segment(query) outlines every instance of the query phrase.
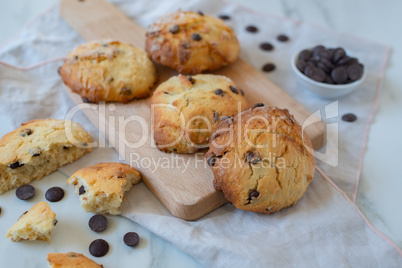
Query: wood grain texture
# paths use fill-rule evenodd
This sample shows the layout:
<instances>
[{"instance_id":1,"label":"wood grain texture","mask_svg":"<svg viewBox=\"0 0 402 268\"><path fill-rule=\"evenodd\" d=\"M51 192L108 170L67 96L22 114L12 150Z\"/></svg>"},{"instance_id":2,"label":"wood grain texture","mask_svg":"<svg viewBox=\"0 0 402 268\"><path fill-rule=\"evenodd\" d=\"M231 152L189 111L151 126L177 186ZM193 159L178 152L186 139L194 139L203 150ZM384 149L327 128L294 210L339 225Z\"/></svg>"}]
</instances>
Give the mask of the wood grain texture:
<instances>
[{"instance_id":1,"label":"wood grain texture","mask_svg":"<svg viewBox=\"0 0 402 268\"><path fill-rule=\"evenodd\" d=\"M144 182L174 216L187 220L195 220L205 215L226 202L221 192L216 192L213 187L213 175L206 163L203 152L193 155L185 155L167 154L157 150L151 137L150 121L151 113L149 106L149 99L123 104L118 103L108 104L86 104L93 109L83 109L85 113L123 158L142 173ZM120 10L113 5L103 0L62 0L60 7L61 16L86 40L114 39L130 43L143 49L145 42L145 30L126 17ZM301 124L308 118L316 122L305 129L305 133L309 136L312 141L314 149L321 148L325 142L325 126L320 120L312 118L310 112L276 85L267 79L264 75L239 58L235 63L213 73L229 76L245 93L250 104L261 102L283 108L287 108ZM170 69L157 65L160 83L176 73ZM70 89L66 88L69 95L78 104L82 103L80 96L72 93ZM138 148L133 148L133 143L139 141L141 137L147 137L144 144ZM144 118L147 126L143 129L134 116ZM164 161L169 161L170 166L161 166ZM124 122L127 123L123 130ZM184 163L189 166L184 168Z\"/></svg>"}]
</instances>

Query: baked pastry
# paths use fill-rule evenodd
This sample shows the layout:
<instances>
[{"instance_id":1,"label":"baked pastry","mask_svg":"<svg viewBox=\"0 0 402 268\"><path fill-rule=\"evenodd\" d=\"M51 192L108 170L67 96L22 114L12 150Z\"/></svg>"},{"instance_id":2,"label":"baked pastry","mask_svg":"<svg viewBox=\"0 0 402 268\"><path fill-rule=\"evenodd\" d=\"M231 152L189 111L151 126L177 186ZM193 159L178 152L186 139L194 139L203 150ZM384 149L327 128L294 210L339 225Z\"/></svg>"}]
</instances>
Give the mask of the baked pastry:
<instances>
[{"instance_id":1,"label":"baked pastry","mask_svg":"<svg viewBox=\"0 0 402 268\"><path fill-rule=\"evenodd\" d=\"M273 107L264 106L264 104L258 104L233 118L221 121L210 142L210 148L206 155L207 161L214 174L214 186L217 191L222 190L226 199L235 205L238 209L269 214L294 204L302 197L313 177L315 164L311 142L307 135L303 135L302 128L288 111Z\"/></svg>"},{"instance_id":2,"label":"baked pastry","mask_svg":"<svg viewBox=\"0 0 402 268\"><path fill-rule=\"evenodd\" d=\"M83 168L77 171L69 178L67 182L75 186L75 193L79 195L81 206L88 212L104 214L106 213L114 215L120 214L120 208L125 199L125 192L129 191L133 185L139 183L141 180L141 176L134 168L127 164L121 163L101 163L95 165Z\"/></svg>"},{"instance_id":3,"label":"baked pastry","mask_svg":"<svg viewBox=\"0 0 402 268\"><path fill-rule=\"evenodd\" d=\"M144 98L149 96L150 90L155 84L157 77L155 66L145 51L129 44L117 41L98 41L83 44L79 46L68 55L63 64L59 69L59 74L66 85L74 92L82 96L84 102L90 102L97 103L101 101L113 101L126 103L134 99Z\"/></svg>"},{"instance_id":4,"label":"baked pastry","mask_svg":"<svg viewBox=\"0 0 402 268\"><path fill-rule=\"evenodd\" d=\"M176 70L180 73L191 74L197 74L207 70L214 70L232 63L236 60L240 51L240 46L234 31L223 20L201 13L179 11L166 15L155 22L149 29L146 34L146 50L153 60Z\"/></svg>"},{"instance_id":5,"label":"baked pastry","mask_svg":"<svg viewBox=\"0 0 402 268\"><path fill-rule=\"evenodd\" d=\"M91 144L90 134L84 130L80 124L69 121L49 119L31 121L21 125L18 129L7 134L0 139L0 194L12 189L39 179L48 174L55 171L60 167L76 160L91 151Z\"/></svg>"},{"instance_id":6,"label":"baked pastry","mask_svg":"<svg viewBox=\"0 0 402 268\"><path fill-rule=\"evenodd\" d=\"M9 230L6 237L11 239L12 242L23 240L34 240L51 241L51 232L57 223L56 214L51 210L49 205L44 201L36 204L28 211L23 214L18 220Z\"/></svg>"},{"instance_id":7,"label":"baked pastry","mask_svg":"<svg viewBox=\"0 0 402 268\"><path fill-rule=\"evenodd\" d=\"M70 253L48 253L47 258L47 260L49 264L49 268L101 268L104 266L98 264L89 258L82 254L73 252L68 252Z\"/></svg>"},{"instance_id":8,"label":"baked pastry","mask_svg":"<svg viewBox=\"0 0 402 268\"><path fill-rule=\"evenodd\" d=\"M232 116L237 114L248 107L248 104L241 89L237 88L233 81L224 76L201 74L193 76L185 76L181 75L173 77L160 85L155 91L151 99L151 113L153 128L153 132L155 143L159 150L167 152L186 153L195 153L198 149L208 147L208 142L212 132L217 126L220 120L227 116Z\"/></svg>"}]
</instances>

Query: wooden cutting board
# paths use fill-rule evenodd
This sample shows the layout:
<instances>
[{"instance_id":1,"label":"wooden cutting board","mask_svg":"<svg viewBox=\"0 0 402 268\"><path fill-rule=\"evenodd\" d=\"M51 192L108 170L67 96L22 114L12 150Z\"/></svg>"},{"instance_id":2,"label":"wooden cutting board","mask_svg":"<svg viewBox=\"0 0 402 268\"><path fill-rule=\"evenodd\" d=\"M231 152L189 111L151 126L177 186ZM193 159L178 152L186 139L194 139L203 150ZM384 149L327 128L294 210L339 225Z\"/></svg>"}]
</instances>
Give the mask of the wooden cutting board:
<instances>
[{"instance_id":1,"label":"wooden cutting board","mask_svg":"<svg viewBox=\"0 0 402 268\"><path fill-rule=\"evenodd\" d=\"M221 192L216 192L213 187L213 174L205 162L204 157L204 152L193 155L180 155L163 153L156 149L150 135L150 126L143 129L138 122L132 121L123 129L121 120L129 121L136 118L130 116L139 116L149 123L150 119L149 99L137 101L133 101L128 104L113 103L101 104L90 104L91 109L84 109L85 113L123 158L142 173L144 182L174 216L187 220L196 220L222 205L226 202ZM114 39L130 43L144 49L145 39L145 30L127 17L115 6L103 0L62 0L60 7L61 16L86 40ZM240 59L233 64L214 73L228 76L241 88L245 91L246 97L250 104L261 102L283 108L287 108L302 125L311 116L310 112L262 74L244 61ZM305 131L312 141L314 149L320 149L325 144L325 125L316 117L317 122L307 127ZM163 82L176 73L168 68L158 66L159 82ZM132 143L140 141L141 137L148 137L144 145L136 149L130 148L123 138ZM80 96L73 94L67 87L67 92L78 105L82 103ZM184 163L189 166L186 169Z\"/></svg>"}]
</instances>

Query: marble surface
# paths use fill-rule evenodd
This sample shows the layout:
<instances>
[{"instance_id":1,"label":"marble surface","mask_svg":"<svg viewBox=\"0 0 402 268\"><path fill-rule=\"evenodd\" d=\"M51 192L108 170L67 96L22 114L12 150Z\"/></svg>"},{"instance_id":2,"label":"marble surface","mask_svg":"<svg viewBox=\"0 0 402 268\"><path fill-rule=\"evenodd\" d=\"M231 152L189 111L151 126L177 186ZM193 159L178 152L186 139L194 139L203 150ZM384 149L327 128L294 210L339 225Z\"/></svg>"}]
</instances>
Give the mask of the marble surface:
<instances>
[{"instance_id":1,"label":"marble surface","mask_svg":"<svg viewBox=\"0 0 402 268\"><path fill-rule=\"evenodd\" d=\"M399 139L402 135L402 129L400 116L402 112L402 75L402 38L397 27L402 23L400 12L402 8L402 2L397 0L382 1L372 0L356 0L352 1L344 0L333 1L327 0L308 0L302 1L290 0L230 0L261 12L269 13L301 20L391 45L392 53L380 97L378 110L371 127L361 175L356 204L373 224L377 228L402 248L402 210L400 206L402 202L402 181L398 171L402 161L399 153L402 149L402 143ZM134 256L136 267L197 267L201 266L197 261L178 250L168 242L164 241L137 224L121 217L111 217L112 227L119 226L119 233L125 230L138 232L143 239L139 247L131 251L121 246L113 249L115 255L119 253L119 263L131 263ZM21 0L17 1L0 1L0 43L12 37L29 21L39 12L56 2L55 0ZM58 171L34 185L42 192L46 190L46 180L51 180L57 184L65 181L65 176ZM104 235L114 245L121 243L113 228ZM95 239L96 236L81 229L82 239ZM80 211L75 211L83 217L78 217L82 222L81 226L85 226L89 217ZM12 218L18 217L15 211L4 211L0 217L6 217L8 212ZM6 254L0 254L0 268L6 263ZM0 225L0 234L4 234L9 226ZM4 129L0 126L0 134L4 134ZM13 248L8 248L6 252L11 252ZM73 195L65 197L74 199ZM96 261L102 262L102 258Z\"/></svg>"}]
</instances>

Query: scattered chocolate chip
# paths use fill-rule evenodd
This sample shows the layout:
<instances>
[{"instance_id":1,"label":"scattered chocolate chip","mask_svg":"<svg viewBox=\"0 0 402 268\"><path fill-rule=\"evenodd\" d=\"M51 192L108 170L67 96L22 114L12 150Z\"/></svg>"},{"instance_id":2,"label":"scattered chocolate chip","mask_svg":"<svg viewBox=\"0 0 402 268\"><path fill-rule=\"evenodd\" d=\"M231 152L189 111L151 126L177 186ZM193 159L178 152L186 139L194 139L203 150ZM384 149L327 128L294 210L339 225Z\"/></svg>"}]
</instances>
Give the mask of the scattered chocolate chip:
<instances>
[{"instance_id":1,"label":"scattered chocolate chip","mask_svg":"<svg viewBox=\"0 0 402 268\"><path fill-rule=\"evenodd\" d=\"M342 116L342 120L346 122L353 122L357 120L357 116L351 113L347 113L349 114L346 114Z\"/></svg>"},{"instance_id":2,"label":"scattered chocolate chip","mask_svg":"<svg viewBox=\"0 0 402 268\"><path fill-rule=\"evenodd\" d=\"M179 26L177 25L173 25L169 28L169 32L173 34L175 34L179 32Z\"/></svg>"},{"instance_id":3,"label":"scattered chocolate chip","mask_svg":"<svg viewBox=\"0 0 402 268\"><path fill-rule=\"evenodd\" d=\"M85 103L91 103L88 98L84 97L82 97L82 101Z\"/></svg>"},{"instance_id":4,"label":"scattered chocolate chip","mask_svg":"<svg viewBox=\"0 0 402 268\"><path fill-rule=\"evenodd\" d=\"M204 16L204 13L202 11L198 11L198 13L200 16Z\"/></svg>"},{"instance_id":5,"label":"scattered chocolate chip","mask_svg":"<svg viewBox=\"0 0 402 268\"><path fill-rule=\"evenodd\" d=\"M251 153L246 153L246 159L249 164L255 164L260 162L261 160L260 156L257 153L253 152L249 152Z\"/></svg>"},{"instance_id":6,"label":"scattered chocolate chip","mask_svg":"<svg viewBox=\"0 0 402 268\"><path fill-rule=\"evenodd\" d=\"M215 91L215 95L217 95L224 96L225 92L221 89L216 89Z\"/></svg>"},{"instance_id":7,"label":"scattered chocolate chip","mask_svg":"<svg viewBox=\"0 0 402 268\"><path fill-rule=\"evenodd\" d=\"M32 130L30 129L25 129L21 131L20 135L23 137L28 136L32 134Z\"/></svg>"},{"instance_id":8,"label":"scattered chocolate chip","mask_svg":"<svg viewBox=\"0 0 402 268\"><path fill-rule=\"evenodd\" d=\"M249 196L249 200L251 200L253 198L257 198L259 196L259 192L255 190L251 192Z\"/></svg>"},{"instance_id":9,"label":"scattered chocolate chip","mask_svg":"<svg viewBox=\"0 0 402 268\"><path fill-rule=\"evenodd\" d=\"M190 83L193 84L195 83L195 79L191 76L187 76L188 81L192 82Z\"/></svg>"},{"instance_id":10,"label":"scattered chocolate chip","mask_svg":"<svg viewBox=\"0 0 402 268\"><path fill-rule=\"evenodd\" d=\"M199 35L201 34L196 33L193 33L191 37L194 41L201 41L202 39L203 38Z\"/></svg>"},{"instance_id":11,"label":"scattered chocolate chip","mask_svg":"<svg viewBox=\"0 0 402 268\"><path fill-rule=\"evenodd\" d=\"M108 226L108 220L105 216L101 215L95 215L90 218L88 225L91 230L95 232L101 232L105 230Z\"/></svg>"},{"instance_id":12,"label":"scattered chocolate chip","mask_svg":"<svg viewBox=\"0 0 402 268\"><path fill-rule=\"evenodd\" d=\"M57 202L64 198L64 191L62 188L58 187L51 187L46 191L45 196L46 199L51 202Z\"/></svg>"},{"instance_id":13,"label":"scattered chocolate chip","mask_svg":"<svg viewBox=\"0 0 402 268\"><path fill-rule=\"evenodd\" d=\"M132 247L136 246L139 243L140 239L140 238L138 234L134 232L129 232L124 235L123 240L126 245Z\"/></svg>"},{"instance_id":14,"label":"scattered chocolate chip","mask_svg":"<svg viewBox=\"0 0 402 268\"><path fill-rule=\"evenodd\" d=\"M109 245L105 240L101 239L96 239L91 243L89 247L89 251L92 256L98 257L102 257L104 256L108 253L109 249Z\"/></svg>"},{"instance_id":15,"label":"scattered chocolate chip","mask_svg":"<svg viewBox=\"0 0 402 268\"><path fill-rule=\"evenodd\" d=\"M126 87L123 87L121 90L121 94L123 95L130 96L132 93L131 89Z\"/></svg>"},{"instance_id":16,"label":"scattered chocolate chip","mask_svg":"<svg viewBox=\"0 0 402 268\"><path fill-rule=\"evenodd\" d=\"M352 80L350 81L355 81L360 79L363 75L363 71L364 69L363 65L354 63L356 64L354 64L350 65L347 69L348 77Z\"/></svg>"},{"instance_id":17,"label":"scattered chocolate chip","mask_svg":"<svg viewBox=\"0 0 402 268\"><path fill-rule=\"evenodd\" d=\"M239 92L239 91L236 87L232 86L230 86L230 89L233 93L238 94Z\"/></svg>"},{"instance_id":18,"label":"scattered chocolate chip","mask_svg":"<svg viewBox=\"0 0 402 268\"><path fill-rule=\"evenodd\" d=\"M40 156L42 152L43 151L39 148L34 148L30 149L30 154L34 157Z\"/></svg>"},{"instance_id":19,"label":"scattered chocolate chip","mask_svg":"<svg viewBox=\"0 0 402 268\"><path fill-rule=\"evenodd\" d=\"M24 166L24 165L22 162L21 164L17 161L13 163L8 166L12 169L14 169Z\"/></svg>"},{"instance_id":20,"label":"scattered chocolate chip","mask_svg":"<svg viewBox=\"0 0 402 268\"><path fill-rule=\"evenodd\" d=\"M260 48L265 51L271 51L275 48L274 47L271 43L267 42L262 43L260 44Z\"/></svg>"},{"instance_id":21,"label":"scattered chocolate chip","mask_svg":"<svg viewBox=\"0 0 402 268\"><path fill-rule=\"evenodd\" d=\"M223 20L230 20L230 16L228 15L219 15L218 17Z\"/></svg>"},{"instance_id":22,"label":"scattered chocolate chip","mask_svg":"<svg viewBox=\"0 0 402 268\"><path fill-rule=\"evenodd\" d=\"M337 67L331 71L331 77L336 84L342 84L347 81L348 75L348 74L345 68L343 67Z\"/></svg>"},{"instance_id":23,"label":"scattered chocolate chip","mask_svg":"<svg viewBox=\"0 0 402 268\"><path fill-rule=\"evenodd\" d=\"M289 37L283 34L277 36L277 40L281 42L287 42L289 39Z\"/></svg>"},{"instance_id":24,"label":"scattered chocolate chip","mask_svg":"<svg viewBox=\"0 0 402 268\"><path fill-rule=\"evenodd\" d=\"M33 186L26 184L27 185L23 185L19 187L18 187L15 193L18 199L19 198L21 200L27 200L31 198L35 195L35 189Z\"/></svg>"},{"instance_id":25,"label":"scattered chocolate chip","mask_svg":"<svg viewBox=\"0 0 402 268\"><path fill-rule=\"evenodd\" d=\"M256 103L258 104L254 104L251 108L263 107L266 105L263 103Z\"/></svg>"},{"instance_id":26,"label":"scattered chocolate chip","mask_svg":"<svg viewBox=\"0 0 402 268\"><path fill-rule=\"evenodd\" d=\"M268 63L266 64L262 67L262 70L265 72L270 72L274 70L275 70L276 66L275 65L271 63Z\"/></svg>"},{"instance_id":27,"label":"scattered chocolate chip","mask_svg":"<svg viewBox=\"0 0 402 268\"><path fill-rule=\"evenodd\" d=\"M240 90L243 97L244 96L244 92L241 88Z\"/></svg>"},{"instance_id":28,"label":"scattered chocolate chip","mask_svg":"<svg viewBox=\"0 0 402 268\"><path fill-rule=\"evenodd\" d=\"M255 33L259 31L257 27L252 25L250 25L246 27L246 31L250 32L251 33Z\"/></svg>"},{"instance_id":29,"label":"scattered chocolate chip","mask_svg":"<svg viewBox=\"0 0 402 268\"><path fill-rule=\"evenodd\" d=\"M215 165L216 160L216 156L214 155L209 158L207 160L208 165L212 167Z\"/></svg>"}]
</instances>

